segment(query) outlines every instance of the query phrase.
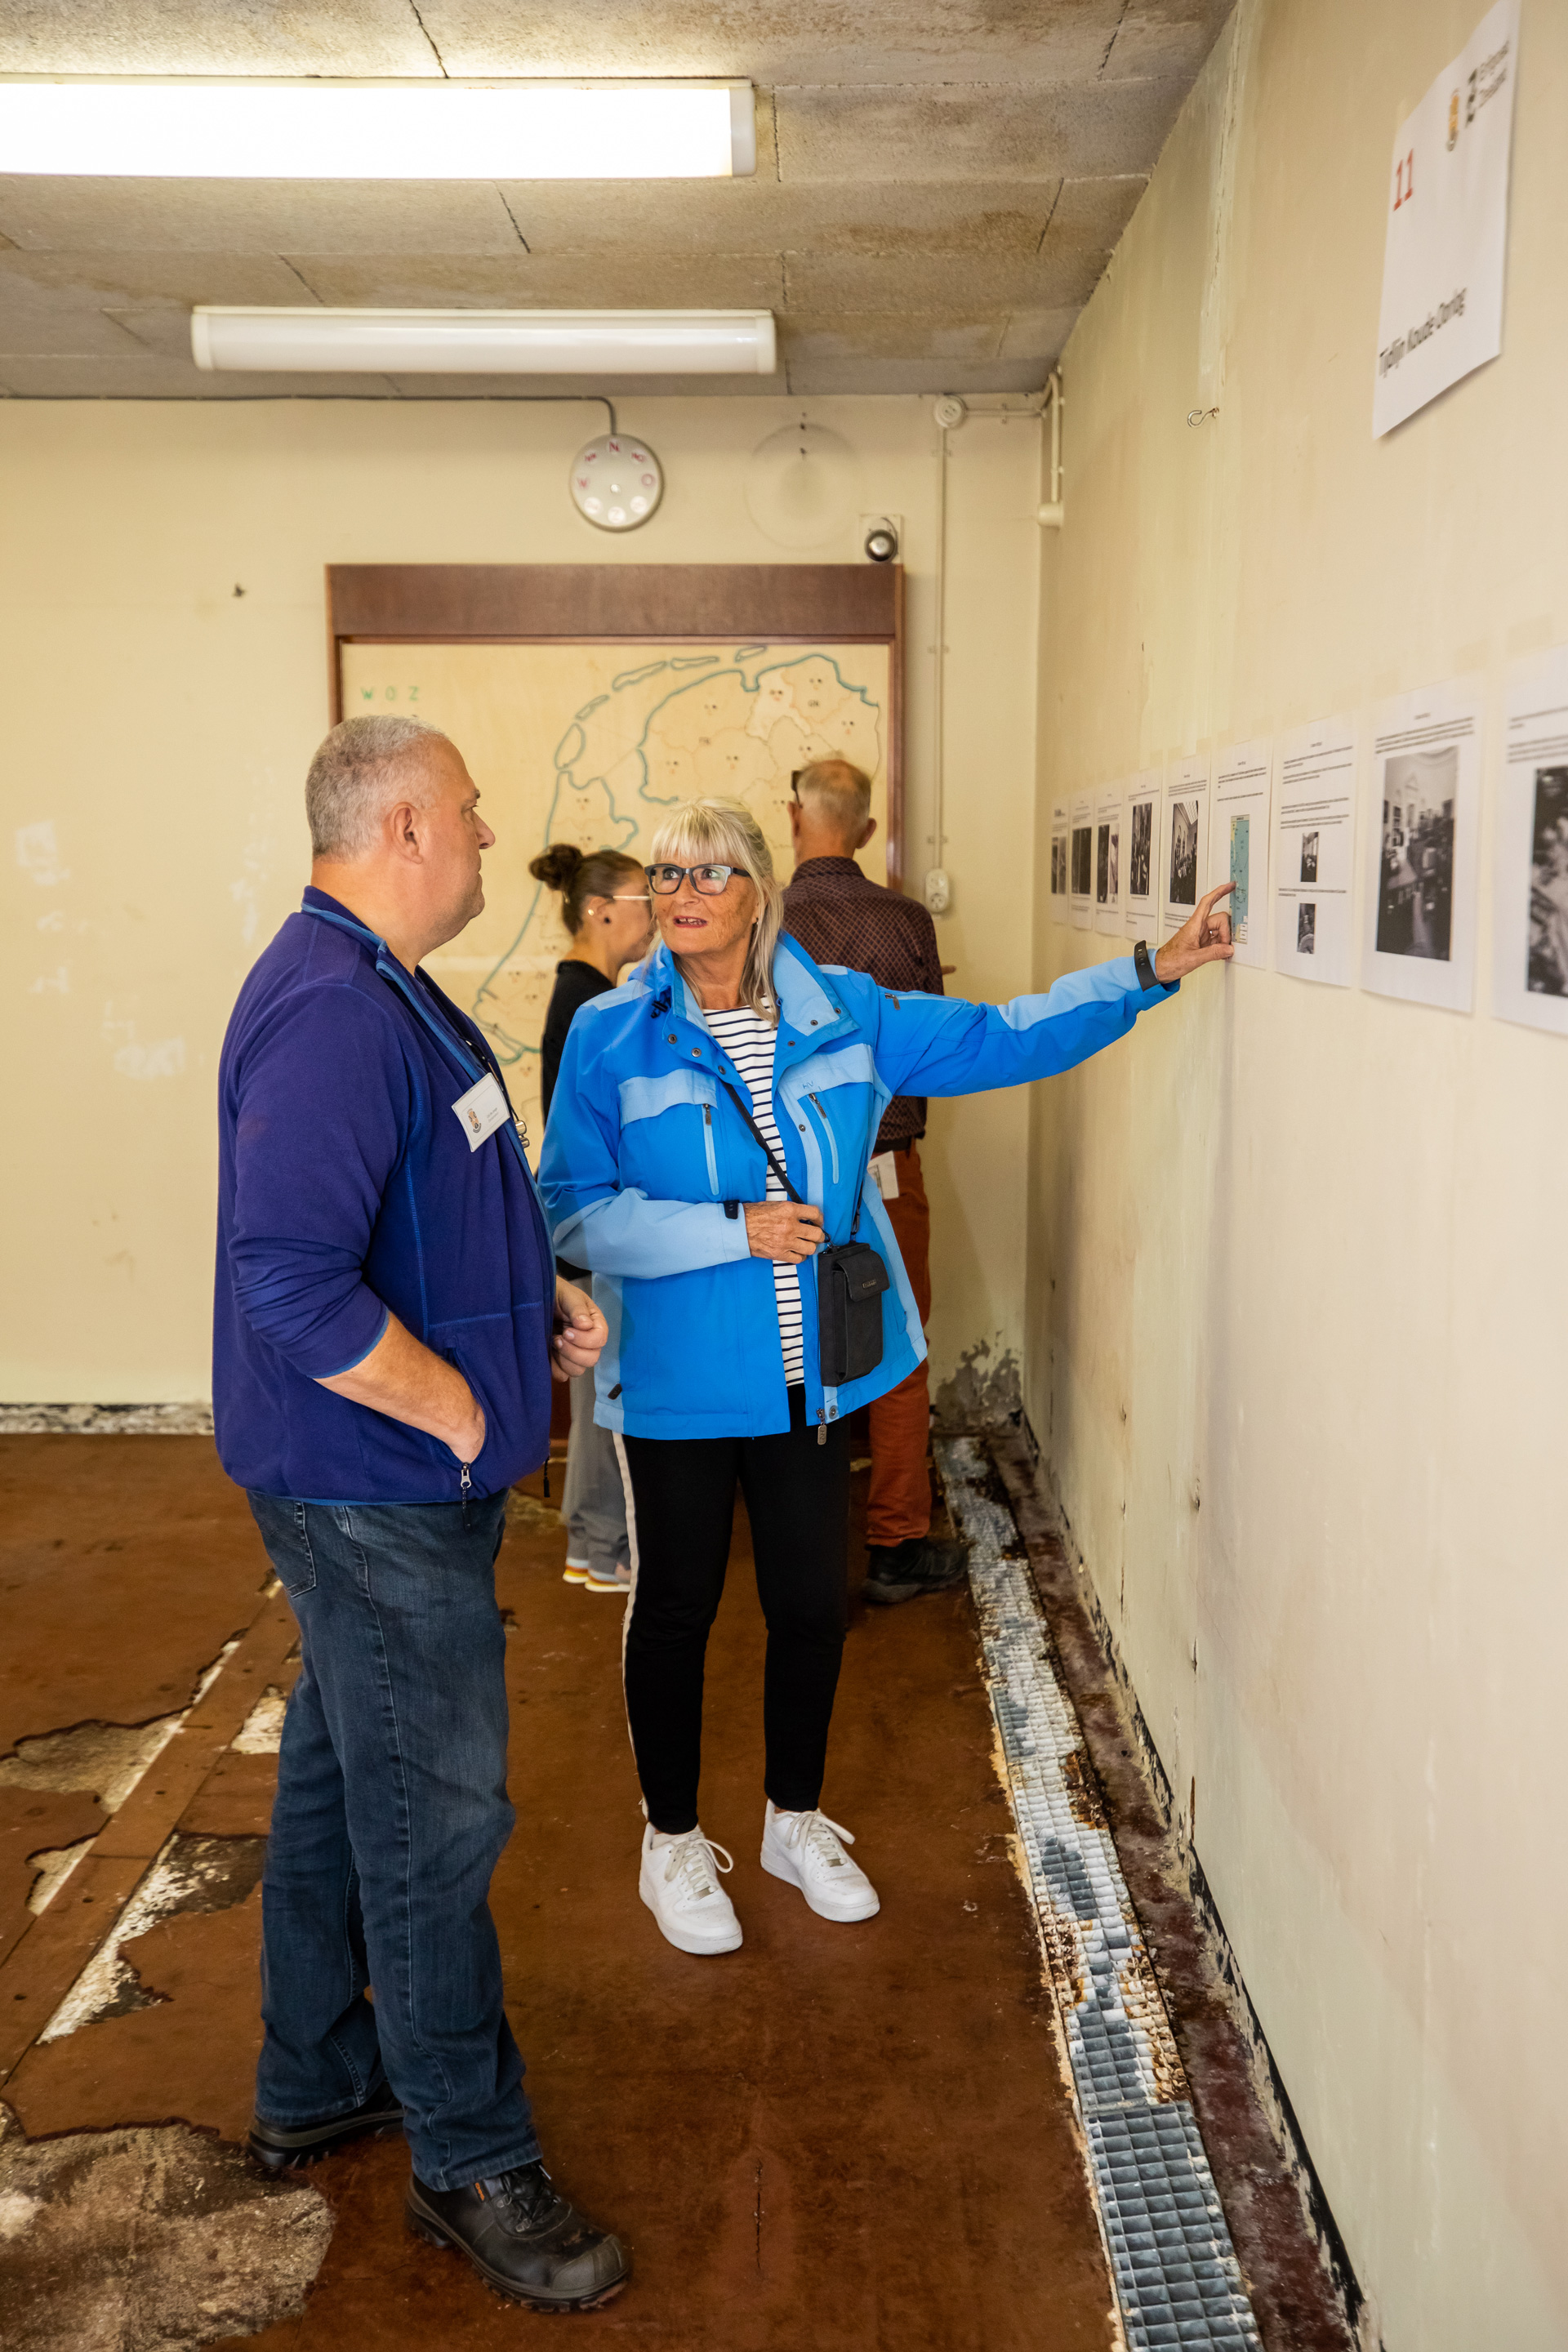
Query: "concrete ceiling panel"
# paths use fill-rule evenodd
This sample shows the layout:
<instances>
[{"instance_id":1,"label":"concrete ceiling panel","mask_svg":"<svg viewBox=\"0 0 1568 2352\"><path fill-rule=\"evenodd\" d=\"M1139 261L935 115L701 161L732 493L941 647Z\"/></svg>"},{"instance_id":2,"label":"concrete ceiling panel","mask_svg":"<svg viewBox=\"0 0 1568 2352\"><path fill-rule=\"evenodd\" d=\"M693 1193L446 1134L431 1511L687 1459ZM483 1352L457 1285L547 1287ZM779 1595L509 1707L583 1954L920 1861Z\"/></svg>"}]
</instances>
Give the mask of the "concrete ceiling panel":
<instances>
[{"instance_id":1,"label":"concrete ceiling panel","mask_svg":"<svg viewBox=\"0 0 1568 2352\"><path fill-rule=\"evenodd\" d=\"M793 396L840 394L906 394L1028 393L1040 390L1044 371L1036 363L1026 361L993 360L984 363L867 358L858 355L851 359L806 358L790 366L789 388Z\"/></svg>"},{"instance_id":2,"label":"concrete ceiling panel","mask_svg":"<svg viewBox=\"0 0 1568 2352\"><path fill-rule=\"evenodd\" d=\"M88 253L9 249L0 255L0 311L16 297L14 289L25 284L58 292L85 307L114 309L142 300L162 300L186 306L198 302L289 305L307 301L311 298L289 263L277 255L95 250Z\"/></svg>"},{"instance_id":3,"label":"concrete ceiling panel","mask_svg":"<svg viewBox=\"0 0 1568 2352\"><path fill-rule=\"evenodd\" d=\"M1058 184L1048 182L915 183L783 183L760 177L754 180L640 184L506 184L501 193L531 251L587 252L605 248L721 254L955 252L1033 254L1048 220Z\"/></svg>"},{"instance_id":4,"label":"concrete ceiling panel","mask_svg":"<svg viewBox=\"0 0 1568 2352\"><path fill-rule=\"evenodd\" d=\"M928 0L916 11L904 0L863 0L851 11L835 0L552 0L552 5L519 7L513 0L421 0L420 15L447 71L454 76L530 75L748 77L759 82L932 82L954 79L1055 80L1096 74L1114 38L1125 0ZM1164 7L1157 2L1142 13L1157 21L1188 16L1186 0ZM1199 0L1215 31L1226 12L1225 0Z\"/></svg>"},{"instance_id":5,"label":"concrete ceiling panel","mask_svg":"<svg viewBox=\"0 0 1568 2352\"><path fill-rule=\"evenodd\" d=\"M392 256L289 255L290 263L316 298L328 306L495 308L687 308L777 309L783 301L783 266L777 257L674 255L625 248L584 255L538 255L517 249L506 256Z\"/></svg>"},{"instance_id":6,"label":"concrete ceiling panel","mask_svg":"<svg viewBox=\"0 0 1568 2352\"><path fill-rule=\"evenodd\" d=\"M1058 361L1079 313L1079 305L1070 304L1063 307L1016 310L1010 315L1001 341L1000 355L1004 360L1030 360L1038 363L1037 381Z\"/></svg>"},{"instance_id":7,"label":"concrete ceiling panel","mask_svg":"<svg viewBox=\"0 0 1568 2352\"><path fill-rule=\"evenodd\" d=\"M390 395L392 389L387 378L374 376L268 376L202 374L188 359L183 362L140 348L127 338L122 357L0 358L0 383L14 395L26 397L123 399L379 398Z\"/></svg>"},{"instance_id":8,"label":"concrete ceiling panel","mask_svg":"<svg viewBox=\"0 0 1568 2352\"><path fill-rule=\"evenodd\" d=\"M777 398L788 389L782 371L771 377L713 375L615 379L611 377L552 378L398 376L390 380L402 396L418 400L476 399L511 403L581 399L584 404L607 394L621 413L641 401L676 397L739 396L761 395ZM605 416L584 404L580 426L563 436L563 464L584 442L606 429ZM623 412L618 419L629 431L628 418Z\"/></svg>"},{"instance_id":9,"label":"concrete ceiling panel","mask_svg":"<svg viewBox=\"0 0 1568 2352\"><path fill-rule=\"evenodd\" d=\"M868 358L929 362L939 368L950 362L983 364L996 355L1005 326L1004 318L993 315L947 320L939 326L890 313L856 316L805 316L790 320L781 332L781 352L793 383L797 361L850 360L858 354Z\"/></svg>"},{"instance_id":10,"label":"concrete ceiling panel","mask_svg":"<svg viewBox=\"0 0 1568 2352\"><path fill-rule=\"evenodd\" d=\"M0 275L0 357L23 356L30 357L116 355L134 351L134 345L99 305L84 301L70 289L39 287L8 270Z\"/></svg>"},{"instance_id":11,"label":"concrete ceiling panel","mask_svg":"<svg viewBox=\"0 0 1568 2352\"><path fill-rule=\"evenodd\" d=\"M486 183L252 182L32 177L0 176L0 230L22 249L186 250L462 253L516 251L520 240L498 189Z\"/></svg>"},{"instance_id":12,"label":"concrete ceiling panel","mask_svg":"<svg viewBox=\"0 0 1568 2352\"><path fill-rule=\"evenodd\" d=\"M1004 176L1040 180L1118 175L1147 170L1157 155L1186 91L1175 79L1038 87L967 84L931 88L804 88L777 90L780 171L784 180L846 181L867 179L910 183Z\"/></svg>"},{"instance_id":13,"label":"concrete ceiling panel","mask_svg":"<svg viewBox=\"0 0 1568 2352\"><path fill-rule=\"evenodd\" d=\"M1099 72L1105 81L1130 78L1174 79L1190 87L1230 11L1231 0L1177 0L1177 5L1127 9Z\"/></svg>"},{"instance_id":14,"label":"concrete ceiling panel","mask_svg":"<svg viewBox=\"0 0 1568 2352\"><path fill-rule=\"evenodd\" d=\"M1104 266L1104 252L1088 254L1066 242L1053 252L1049 241L1043 257L902 255L895 257L785 257L786 313L900 314L926 324L971 310L1002 311L1086 301Z\"/></svg>"},{"instance_id":15,"label":"concrete ceiling panel","mask_svg":"<svg viewBox=\"0 0 1568 2352\"><path fill-rule=\"evenodd\" d=\"M407 0L330 0L330 5L300 6L280 0L234 0L216 6L208 0L8 0L0 20L0 72L148 75L409 77L439 76L441 68Z\"/></svg>"}]
</instances>

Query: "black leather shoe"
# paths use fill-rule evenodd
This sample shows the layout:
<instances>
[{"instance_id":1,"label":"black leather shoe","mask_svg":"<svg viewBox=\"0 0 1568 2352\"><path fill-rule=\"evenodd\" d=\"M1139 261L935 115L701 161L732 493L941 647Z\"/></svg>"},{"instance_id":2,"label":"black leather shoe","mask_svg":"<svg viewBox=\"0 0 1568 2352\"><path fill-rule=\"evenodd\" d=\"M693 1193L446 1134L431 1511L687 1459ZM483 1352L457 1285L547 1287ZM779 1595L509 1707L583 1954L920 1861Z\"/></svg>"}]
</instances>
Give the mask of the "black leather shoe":
<instances>
[{"instance_id":1,"label":"black leather shoe","mask_svg":"<svg viewBox=\"0 0 1568 2352\"><path fill-rule=\"evenodd\" d=\"M868 1574L864 1591L865 1600L874 1605L892 1605L921 1595L946 1590L959 1583L967 1572L968 1547L960 1541L928 1538L910 1538L895 1546L868 1547Z\"/></svg>"},{"instance_id":2,"label":"black leather shoe","mask_svg":"<svg viewBox=\"0 0 1568 2352\"><path fill-rule=\"evenodd\" d=\"M360 2105L343 2115L310 2125L286 2127L255 2116L247 2140L249 2153L268 2172L278 2173L312 2164L355 2138L402 2127L405 2111L383 2080Z\"/></svg>"},{"instance_id":3,"label":"black leather shoe","mask_svg":"<svg viewBox=\"0 0 1568 2352\"><path fill-rule=\"evenodd\" d=\"M536 2162L452 2191L437 2191L411 2177L405 2208L408 2228L423 2241L464 2253L488 2284L502 2295L537 2309L563 2312L594 2309L618 2294L629 2276L629 2263L617 2239L592 2225L556 2191L542 2162Z\"/></svg>"}]
</instances>

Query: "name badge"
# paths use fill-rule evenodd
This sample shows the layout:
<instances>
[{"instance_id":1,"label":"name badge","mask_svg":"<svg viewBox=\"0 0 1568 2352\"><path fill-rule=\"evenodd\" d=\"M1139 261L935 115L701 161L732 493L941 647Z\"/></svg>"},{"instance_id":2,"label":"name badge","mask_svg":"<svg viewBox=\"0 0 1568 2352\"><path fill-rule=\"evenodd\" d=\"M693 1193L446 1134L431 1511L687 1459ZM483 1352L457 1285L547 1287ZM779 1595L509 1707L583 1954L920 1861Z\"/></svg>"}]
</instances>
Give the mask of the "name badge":
<instances>
[{"instance_id":1,"label":"name badge","mask_svg":"<svg viewBox=\"0 0 1568 2352\"><path fill-rule=\"evenodd\" d=\"M476 1150L507 1122L509 1112L505 1097L495 1076L489 1073L453 1103L450 1108L463 1128L471 1152Z\"/></svg>"},{"instance_id":2,"label":"name badge","mask_svg":"<svg viewBox=\"0 0 1568 2352\"><path fill-rule=\"evenodd\" d=\"M896 1152L890 1150L872 1158L869 1162L869 1171L885 1202L900 1198Z\"/></svg>"}]
</instances>

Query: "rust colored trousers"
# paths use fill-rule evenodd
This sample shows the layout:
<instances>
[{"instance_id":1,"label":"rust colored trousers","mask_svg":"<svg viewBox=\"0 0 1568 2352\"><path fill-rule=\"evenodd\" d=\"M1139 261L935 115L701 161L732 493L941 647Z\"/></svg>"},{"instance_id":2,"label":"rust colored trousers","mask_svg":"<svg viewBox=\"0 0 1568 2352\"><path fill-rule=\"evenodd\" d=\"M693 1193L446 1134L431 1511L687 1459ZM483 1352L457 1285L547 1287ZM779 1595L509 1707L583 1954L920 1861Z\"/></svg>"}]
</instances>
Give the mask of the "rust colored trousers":
<instances>
[{"instance_id":1,"label":"rust colored trousers","mask_svg":"<svg viewBox=\"0 0 1568 2352\"><path fill-rule=\"evenodd\" d=\"M868 1546L890 1546L928 1533L931 1520L931 1492L927 1461L930 1422L928 1365L924 1362L868 1408L872 1465L866 1535ZM924 1324L931 1311L930 1213L918 1144L912 1142L894 1151L900 1197L884 1203Z\"/></svg>"}]
</instances>

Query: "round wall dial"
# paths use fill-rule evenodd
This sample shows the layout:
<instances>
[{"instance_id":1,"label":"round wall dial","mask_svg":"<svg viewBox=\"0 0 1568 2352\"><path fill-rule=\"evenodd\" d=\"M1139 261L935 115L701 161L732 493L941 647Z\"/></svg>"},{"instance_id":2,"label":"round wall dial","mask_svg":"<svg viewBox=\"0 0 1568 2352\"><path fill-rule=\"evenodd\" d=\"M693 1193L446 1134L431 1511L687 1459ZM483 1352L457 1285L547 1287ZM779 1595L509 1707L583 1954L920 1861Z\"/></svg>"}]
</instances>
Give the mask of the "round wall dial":
<instances>
[{"instance_id":1,"label":"round wall dial","mask_svg":"<svg viewBox=\"0 0 1568 2352\"><path fill-rule=\"evenodd\" d=\"M623 434L601 436L586 444L574 460L570 476L571 495L579 511L597 528L616 532L634 529L647 521L659 504L665 483L661 465L647 443Z\"/></svg>"}]
</instances>

